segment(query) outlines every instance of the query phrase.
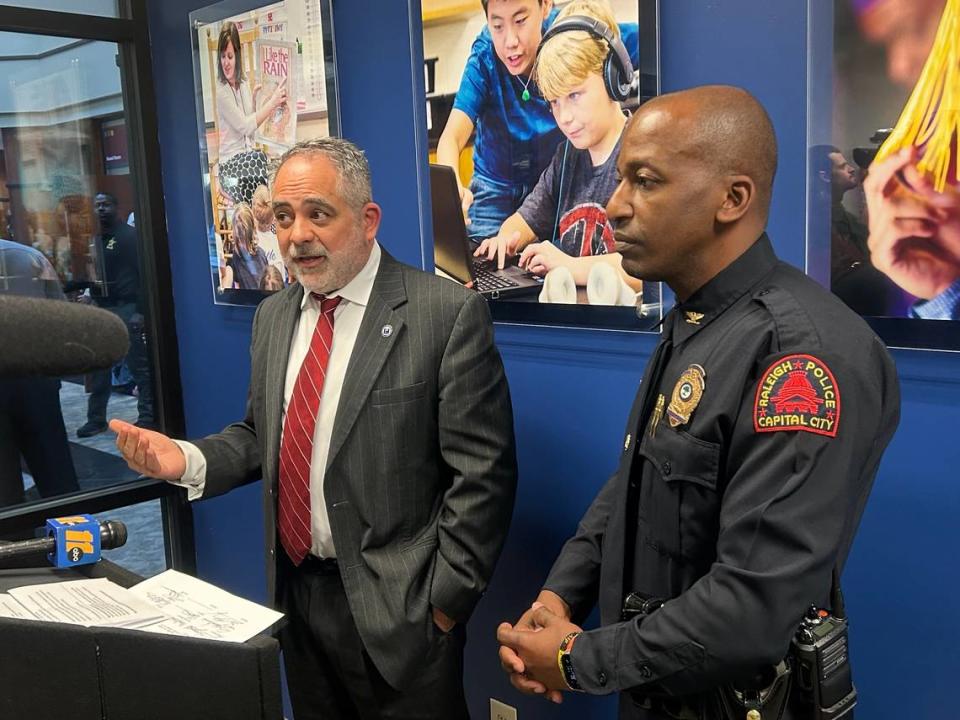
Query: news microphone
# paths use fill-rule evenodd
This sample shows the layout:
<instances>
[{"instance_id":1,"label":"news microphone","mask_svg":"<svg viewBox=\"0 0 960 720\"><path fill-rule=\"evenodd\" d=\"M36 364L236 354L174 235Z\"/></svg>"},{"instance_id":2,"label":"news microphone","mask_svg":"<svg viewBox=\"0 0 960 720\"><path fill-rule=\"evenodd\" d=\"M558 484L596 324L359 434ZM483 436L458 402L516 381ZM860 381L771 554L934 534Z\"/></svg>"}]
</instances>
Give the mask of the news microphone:
<instances>
[{"instance_id":1,"label":"news microphone","mask_svg":"<svg viewBox=\"0 0 960 720\"><path fill-rule=\"evenodd\" d=\"M47 520L47 535L41 538L0 544L0 569L36 567L48 564L61 568L95 563L100 560L101 550L119 548L127 542L127 529L123 522L111 520L99 522L89 515L78 515Z\"/></svg>"},{"instance_id":2,"label":"news microphone","mask_svg":"<svg viewBox=\"0 0 960 720\"><path fill-rule=\"evenodd\" d=\"M105 310L66 301L6 295L0 295L0 348L4 349L0 357L0 378L27 376L41 376L56 377L81 374L94 370L112 367L127 354L129 343L128 331L123 321L115 315Z\"/></svg>"}]
</instances>

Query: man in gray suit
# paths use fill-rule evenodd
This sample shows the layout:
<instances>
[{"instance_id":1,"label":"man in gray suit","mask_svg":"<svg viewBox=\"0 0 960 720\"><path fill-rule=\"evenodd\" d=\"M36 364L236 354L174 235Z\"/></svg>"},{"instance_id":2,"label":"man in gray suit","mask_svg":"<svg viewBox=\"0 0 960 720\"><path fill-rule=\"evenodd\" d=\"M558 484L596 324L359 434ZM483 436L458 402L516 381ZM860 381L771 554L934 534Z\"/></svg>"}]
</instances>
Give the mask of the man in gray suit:
<instances>
[{"instance_id":1,"label":"man in gray suit","mask_svg":"<svg viewBox=\"0 0 960 720\"><path fill-rule=\"evenodd\" d=\"M372 201L369 168L363 153L344 139L325 138L296 145L281 158L272 189L281 252L298 283L264 300L253 319L252 372L245 420L191 445L114 420L118 446L134 470L187 486L190 499L211 497L263 477L269 593L288 618L280 637L296 720L307 718L467 718L462 683L464 626L487 584L506 535L515 495L516 465L509 393L485 301L471 290L396 262L376 241L382 210Z\"/></svg>"}]
</instances>

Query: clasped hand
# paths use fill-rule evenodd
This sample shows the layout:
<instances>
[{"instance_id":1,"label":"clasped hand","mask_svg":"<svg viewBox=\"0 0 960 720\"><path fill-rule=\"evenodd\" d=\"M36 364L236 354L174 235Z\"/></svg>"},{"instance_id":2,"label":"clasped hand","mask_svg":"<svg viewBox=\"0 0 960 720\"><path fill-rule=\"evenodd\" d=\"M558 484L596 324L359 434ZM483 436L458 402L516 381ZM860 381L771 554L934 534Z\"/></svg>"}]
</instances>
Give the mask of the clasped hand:
<instances>
[{"instance_id":1,"label":"clasped hand","mask_svg":"<svg viewBox=\"0 0 960 720\"><path fill-rule=\"evenodd\" d=\"M545 591L514 625L503 623L497 628L497 638L500 644L499 655L502 669L509 675L511 684L523 693L544 695L548 700L557 703L562 702L562 693L567 687L557 662L559 646L568 633L581 631L579 627L569 620L569 610L564 602L558 596Z\"/></svg>"}]
</instances>

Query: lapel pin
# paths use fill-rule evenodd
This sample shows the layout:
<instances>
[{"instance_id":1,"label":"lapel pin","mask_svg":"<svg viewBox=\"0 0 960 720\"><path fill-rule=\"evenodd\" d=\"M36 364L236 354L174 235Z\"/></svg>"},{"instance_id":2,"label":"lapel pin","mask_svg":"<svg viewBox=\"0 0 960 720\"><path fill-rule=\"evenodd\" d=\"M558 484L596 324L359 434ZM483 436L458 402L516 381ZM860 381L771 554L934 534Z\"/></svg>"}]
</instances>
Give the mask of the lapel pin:
<instances>
[{"instance_id":1,"label":"lapel pin","mask_svg":"<svg viewBox=\"0 0 960 720\"><path fill-rule=\"evenodd\" d=\"M391 336L393 332L393 326L389 324L382 326L381 333L382 337L387 338Z\"/></svg>"}]
</instances>

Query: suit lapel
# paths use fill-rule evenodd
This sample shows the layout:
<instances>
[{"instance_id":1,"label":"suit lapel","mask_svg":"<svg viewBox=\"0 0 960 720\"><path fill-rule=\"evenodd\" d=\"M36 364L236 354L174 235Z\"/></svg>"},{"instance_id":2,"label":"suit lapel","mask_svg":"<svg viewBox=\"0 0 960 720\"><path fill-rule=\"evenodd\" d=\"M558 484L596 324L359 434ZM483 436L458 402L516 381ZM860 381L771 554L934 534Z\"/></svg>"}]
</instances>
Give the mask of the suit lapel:
<instances>
[{"instance_id":1,"label":"suit lapel","mask_svg":"<svg viewBox=\"0 0 960 720\"><path fill-rule=\"evenodd\" d=\"M297 284L288 291L275 318L278 330L272 333L270 327L264 330L270 333L266 371L265 405L266 425L269 433L263 458L270 458L270 465L264 463L262 469L265 481L272 486L277 482L280 444L282 435L283 403L287 367L294 331L300 315L300 308L303 296L303 287Z\"/></svg>"},{"instance_id":2,"label":"suit lapel","mask_svg":"<svg viewBox=\"0 0 960 720\"><path fill-rule=\"evenodd\" d=\"M404 326L404 319L394 310L407 301L400 264L381 248L382 253L380 265L362 321L344 380L331 438L327 462L327 470L337 456L354 425Z\"/></svg>"}]
</instances>

